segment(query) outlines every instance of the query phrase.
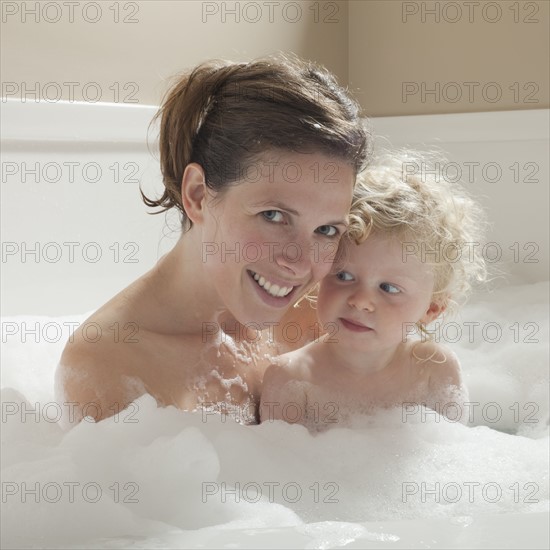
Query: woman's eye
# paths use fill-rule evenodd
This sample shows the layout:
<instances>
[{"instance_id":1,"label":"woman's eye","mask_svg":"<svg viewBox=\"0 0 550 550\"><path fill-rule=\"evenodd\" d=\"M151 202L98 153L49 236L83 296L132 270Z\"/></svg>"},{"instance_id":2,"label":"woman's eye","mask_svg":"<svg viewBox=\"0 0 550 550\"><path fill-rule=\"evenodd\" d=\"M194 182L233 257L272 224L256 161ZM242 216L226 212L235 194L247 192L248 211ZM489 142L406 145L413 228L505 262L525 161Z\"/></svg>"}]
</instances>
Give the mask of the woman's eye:
<instances>
[{"instance_id":1,"label":"woman's eye","mask_svg":"<svg viewBox=\"0 0 550 550\"><path fill-rule=\"evenodd\" d=\"M349 281L353 280L353 277L349 272L341 271L335 274L338 280L345 281Z\"/></svg>"},{"instance_id":2,"label":"woman's eye","mask_svg":"<svg viewBox=\"0 0 550 550\"><path fill-rule=\"evenodd\" d=\"M382 283L380 286L381 289L388 293L395 294L401 292L398 288L393 285L389 283Z\"/></svg>"},{"instance_id":3,"label":"woman's eye","mask_svg":"<svg viewBox=\"0 0 550 550\"><path fill-rule=\"evenodd\" d=\"M277 210L270 210L262 212L263 217L269 221L276 222L282 222L283 220L283 213Z\"/></svg>"},{"instance_id":4,"label":"woman's eye","mask_svg":"<svg viewBox=\"0 0 550 550\"><path fill-rule=\"evenodd\" d=\"M339 234L339 230L334 226L328 225L324 225L317 228L317 232L325 236L332 237L336 236Z\"/></svg>"}]
</instances>

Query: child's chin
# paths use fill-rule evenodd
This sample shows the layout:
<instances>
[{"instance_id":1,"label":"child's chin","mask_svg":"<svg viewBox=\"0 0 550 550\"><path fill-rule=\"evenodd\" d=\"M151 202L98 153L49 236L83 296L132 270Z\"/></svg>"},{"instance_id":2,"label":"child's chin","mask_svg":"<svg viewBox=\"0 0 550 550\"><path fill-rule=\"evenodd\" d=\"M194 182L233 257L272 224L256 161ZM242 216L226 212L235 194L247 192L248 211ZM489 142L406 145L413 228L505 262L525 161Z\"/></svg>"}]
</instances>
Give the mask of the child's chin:
<instances>
[{"instance_id":1,"label":"child's chin","mask_svg":"<svg viewBox=\"0 0 550 550\"><path fill-rule=\"evenodd\" d=\"M376 347L370 342L361 341L356 338L343 340L340 341L340 343L345 349L351 352L367 353L375 351ZM337 334L334 338L338 338Z\"/></svg>"}]
</instances>

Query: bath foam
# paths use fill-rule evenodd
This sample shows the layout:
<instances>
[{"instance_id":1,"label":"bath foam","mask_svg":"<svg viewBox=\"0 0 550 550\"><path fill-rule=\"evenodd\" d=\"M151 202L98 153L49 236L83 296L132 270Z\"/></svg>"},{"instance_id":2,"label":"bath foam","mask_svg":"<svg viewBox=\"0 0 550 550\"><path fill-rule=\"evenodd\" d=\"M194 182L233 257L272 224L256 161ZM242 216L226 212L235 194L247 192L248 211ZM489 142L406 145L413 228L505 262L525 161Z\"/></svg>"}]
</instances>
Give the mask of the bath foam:
<instances>
[{"instance_id":1,"label":"bath foam","mask_svg":"<svg viewBox=\"0 0 550 550\"><path fill-rule=\"evenodd\" d=\"M230 416L157 407L155 400L146 394L136 401L132 410L96 424L86 419L67 433L42 414L53 400L53 374L65 340L52 343L6 339L2 352L2 491L2 547L118 548L189 547L214 548L227 545L255 548L271 545L293 548L400 548L421 546L467 548L492 544L512 548L546 546L548 499L548 314L539 307L548 285L540 284L503 290L463 311L462 319L499 323L503 328L502 338L496 343L463 340L449 345L461 360L472 402L480 402L468 427L427 410L405 418L399 408L354 418L352 427L337 427L312 435L305 427L277 421L255 426L241 425ZM514 332L507 325L537 323L539 342L514 342ZM495 406L483 408L483 404L498 403L502 417L495 420ZM48 318L25 317L26 322L48 322ZM526 540L516 533L524 528L533 536ZM62 318L81 322L87 315ZM513 304L521 296L522 308Z\"/></svg>"}]
</instances>

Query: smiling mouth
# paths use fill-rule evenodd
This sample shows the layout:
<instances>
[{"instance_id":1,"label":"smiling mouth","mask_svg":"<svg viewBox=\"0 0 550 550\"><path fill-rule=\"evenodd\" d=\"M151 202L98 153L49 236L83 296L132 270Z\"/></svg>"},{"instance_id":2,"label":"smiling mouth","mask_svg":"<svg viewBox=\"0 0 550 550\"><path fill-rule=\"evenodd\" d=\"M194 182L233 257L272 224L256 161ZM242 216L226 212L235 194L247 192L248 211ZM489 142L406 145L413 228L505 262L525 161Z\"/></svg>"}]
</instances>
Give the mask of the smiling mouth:
<instances>
[{"instance_id":1,"label":"smiling mouth","mask_svg":"<svg viewBox=\"0 0 550 550\"><path fill-rule=\"evenodd\" d=\"M256 282L258 286L262 288L266 293L273 297L279 298L283 298L287 296L294 290L295 286L281 286L274 283L266 279L262 276L254 272L249 270L249 272L252 276Z\"/></svg>"}]
</instances>

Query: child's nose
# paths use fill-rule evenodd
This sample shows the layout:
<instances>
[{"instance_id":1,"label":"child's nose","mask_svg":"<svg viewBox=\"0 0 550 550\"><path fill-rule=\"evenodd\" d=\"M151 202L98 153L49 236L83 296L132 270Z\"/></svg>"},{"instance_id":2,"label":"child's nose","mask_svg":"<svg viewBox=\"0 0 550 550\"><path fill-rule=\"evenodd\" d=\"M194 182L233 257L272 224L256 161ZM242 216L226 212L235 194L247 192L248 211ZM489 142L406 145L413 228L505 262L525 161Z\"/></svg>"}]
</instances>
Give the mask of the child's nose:
<instances>
[{"instance_id":1,"label":"child's nose","mask_svg":"<svg viewBox=\"0 0 550 550\"><path fill-rule=\"evenodd\" d=\"M370 312L374 311L375 307L373 298L372 293L365 289L362 289L355 292L349 296L348 301L348 306L361 310L366 310Z\"/></svg>"}]
</instances>

